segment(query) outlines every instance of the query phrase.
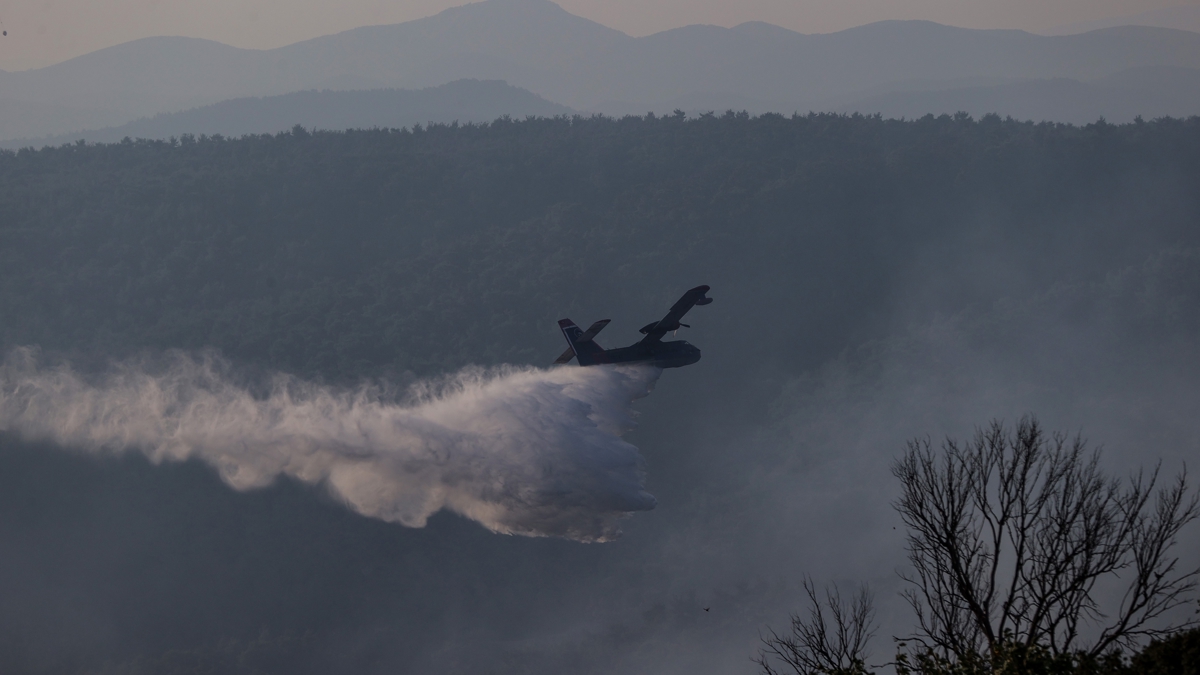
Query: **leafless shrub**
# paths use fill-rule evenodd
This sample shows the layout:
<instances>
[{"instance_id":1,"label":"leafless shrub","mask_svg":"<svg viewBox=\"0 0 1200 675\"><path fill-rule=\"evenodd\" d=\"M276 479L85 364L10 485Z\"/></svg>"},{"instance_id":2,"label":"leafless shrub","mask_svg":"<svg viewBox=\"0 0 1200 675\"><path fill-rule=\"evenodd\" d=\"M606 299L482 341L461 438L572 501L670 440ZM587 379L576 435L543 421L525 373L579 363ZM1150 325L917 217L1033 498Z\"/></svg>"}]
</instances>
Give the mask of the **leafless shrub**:
<instances>
[{"instance_id":1,"label":"leafless shrub","mask_svg":"<svg viewBox=\"0 0 1200 675\"><path fill-rule=\"evenodd\" d=\"M826 585L824 602L820 600L814 583L806 577L804 587L809 600L809 616L791 615L791 632L781 635L768 628L769 636L762 638L763 646L754 660L766 675L778 675L789 670L797 675L866 675L866 646L875 630L873 622L874 609L871 594L864 584L850 600L844 600L836 586Z\"/></svg>"},{"instance_id":2,"label":"leafless shrub","mask_svg":"<svg viewBox=\"0 0 1200 675\"><path fill-rule=\"evenodd\" d=\"M965 445L948 438L938 454L927 440L913 440L892 469L904 489L896 506L908 528L908 555L913 570L904 577L913 586L904 594L916 613L918 633L909 638L927 652L945 659L985 655L994 660L1016 646L1093 657L1195 624L1195 618L1162 626L1171 610L1184 604L1195 587L1198 570L1181 570L1172 551L1181 528L1197 517L1197 498L1189 493L1185 471L1168 486L1156 490L1160 470L1123 481L1107 476L1099 467L1099 452L1088 452L1084 439L1045 433L1034 418L1024 418L1013 431L996 421ZM1096 584L1117 584L1124 589L1119 601L1102 605Z\"/></svg>"}]
</instances>

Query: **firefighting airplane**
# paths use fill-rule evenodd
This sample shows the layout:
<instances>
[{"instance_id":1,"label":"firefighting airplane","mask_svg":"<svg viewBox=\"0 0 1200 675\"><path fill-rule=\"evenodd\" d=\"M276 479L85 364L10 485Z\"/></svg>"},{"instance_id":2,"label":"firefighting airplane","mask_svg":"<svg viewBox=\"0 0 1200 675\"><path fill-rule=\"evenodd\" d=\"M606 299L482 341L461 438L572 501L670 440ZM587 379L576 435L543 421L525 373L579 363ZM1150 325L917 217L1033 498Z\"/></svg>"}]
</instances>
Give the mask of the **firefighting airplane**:
<instances>
[{"instance_id":1,"label":"firefighting airplane","mask_svg":"<svg viewBox=\"0 0 1200 675\"><path fill-rule=\"evenodd\" d=\"M687 291L671 308L663 319L646 325L639 331L646 336L638 342L627 347L605 350L595 342L594 338L611 320L606 319L595 322L584 332L569 319L563 319L557 322L570 347L554 363L565 364L577 357L580 366L625 363L643 363L663 368L680 367L696 363L701 357L701 351L686 341L661 341L667 332L676 332L681 327L691 327L679 321L693 306L710 304L713 300L706 296L710 286L700 285Z\"/></svg>"}]
</instances>

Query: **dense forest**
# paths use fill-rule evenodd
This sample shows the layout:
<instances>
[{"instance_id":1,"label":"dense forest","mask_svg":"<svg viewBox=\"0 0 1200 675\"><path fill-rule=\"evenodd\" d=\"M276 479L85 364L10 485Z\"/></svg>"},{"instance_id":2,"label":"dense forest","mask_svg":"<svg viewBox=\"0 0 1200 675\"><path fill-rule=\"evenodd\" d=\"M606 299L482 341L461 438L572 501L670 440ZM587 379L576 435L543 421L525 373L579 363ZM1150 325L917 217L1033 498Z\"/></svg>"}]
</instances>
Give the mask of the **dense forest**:
<instances>
[{"instance_id":1,"label":"dense forest","mask_svg":"<svg viewBox=\"0 0 1200 675\"><path fill-rule=\"evenodd\" d=\"M233 358L309 375L356 379L389 368L427 374L469 363L543 362L557 345L553 319L586 311L642 318L698 277L736 298L718 318L758 333L763 352L796 368L814 364L852 341L880 335L898 304L931 313L1139 263L1163 246L1200 246L1194 190L1200 166L1200 123L1167 120L1139 125L1074 127L943 117L908 122L858 117L729 116L718 118L541 119L476 126L309 134L301 129L279 136L69 146L0 155L3 288L1 342L113 356L132 349L217 347ZM1018 257L1021 269L976 271L962 284L905 288L906 277L955 278L970 265Z\"/></svg>"},{"instance_id":2,"label":"dense forest","mask_svg":"<svg viewBox=\"0 0 1200 675\"><path fill-rule=\"evenodd\" d=\"M97 372L116 359L154 358L169 350L216 350L242 373L281 371L336 385L434 378L470 365L549 364L563 348L554 321L614 319L598 342L622 347L691 285L710 284L715 304L695 311L686 337L705 352L700 364L664 375L629 440L642 449L658 510L629 520L625 539L604 546L494 535L451 515L414 530L357 517L317 490L284 481L266 490L234 493L199 463L154 466L134 456L96 460L0 432L0 671L58 673L205 672L219 661L231 672L748 672L761 625L780 622L797 605L799 576L870 581L887 594L903 552L888 505L887 465L911 435L967 431L991 418L1038 412L1053 426L1087 432L1120 471L1163 459L1171 474L1197 451L1197 332L1200 328L1200 118L1075 126L962 115L900 120L855 115L753 116L726 115L510 119L467 125L171 139L0 152L0 348L37 347L41 361ZM885 629L901 632L907 619L883 607Z\"/></svg>"}]
</instances>

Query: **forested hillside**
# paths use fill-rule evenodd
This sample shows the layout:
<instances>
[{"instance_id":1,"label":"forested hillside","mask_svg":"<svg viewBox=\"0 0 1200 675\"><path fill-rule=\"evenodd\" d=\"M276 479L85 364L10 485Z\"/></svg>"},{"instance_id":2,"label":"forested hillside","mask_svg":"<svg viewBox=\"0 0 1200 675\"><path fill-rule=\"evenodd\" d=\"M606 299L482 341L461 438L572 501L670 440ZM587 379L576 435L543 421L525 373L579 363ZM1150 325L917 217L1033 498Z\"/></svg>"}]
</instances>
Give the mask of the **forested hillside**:
<instances>
[{"instance_id":1,"label":"forested hillside","mask_svg":"<svg viewBox=\"0 0 1200 675\"><path fill-rule=\"evenodd\" d=\"M1194 456L1200 248L1200 118L1083 127L946 116L903 121L857 116L727 115L532 119L406 129L140 141L0 153L0 347L36 346L45 364L68 361L86 374L122 358L215 348L244 372L281 371L336 384L434 377L474 364L549 364L563 349L555 320L614 319L598 342L622 347L691 285L710 284L715 304L694 311L682 336L704 350L699 364L664 374L630 440L642 449L658 510L630 519L625 540L601 545L502 537L447 515L416 531L354 516L318 491L287 483L248 494L231 492L199 464L152 467L141 459L87 459L0 433L0 631L0 663L31 672L200 672L223 658L248 672L747 672L760 627L796 608L798 575L872 581L889 594L902 553L888 506L887 463L910 435L965 431L992 418L1038 411L1052 428L1082 429L1122 467ZM884 630L904 629L898 610L887 615Z\"/></svg>"},{"instance_id":2,"label":"forested hillside","mask_svg":"<svg viewBox=\"0 0 1200 675\"><path fill-rule=\"evenodd\" d=\"M385 367L427 374L469 363L546 362L558 344L553 321L563 315L605 314L630 327L639 317L656 314L681 288L705 280L731 300L714 320L762 346L763 359L804 367L887 327L899 302L930 313L1133 264L1163 246L1200 244L1193 189L1200 166L1198 121L1079 128L942 117L910 122L835 116L749 118L732 114L719 118L544 119L477 126L245 137L64 147L0 155L4 343L111 356L142 348L220 348L232 357L312 375L340 378L366 377ZM911 289L901 282L914 276L936 279L964 275L962 284Z\"/></svg>"}]
</instances>

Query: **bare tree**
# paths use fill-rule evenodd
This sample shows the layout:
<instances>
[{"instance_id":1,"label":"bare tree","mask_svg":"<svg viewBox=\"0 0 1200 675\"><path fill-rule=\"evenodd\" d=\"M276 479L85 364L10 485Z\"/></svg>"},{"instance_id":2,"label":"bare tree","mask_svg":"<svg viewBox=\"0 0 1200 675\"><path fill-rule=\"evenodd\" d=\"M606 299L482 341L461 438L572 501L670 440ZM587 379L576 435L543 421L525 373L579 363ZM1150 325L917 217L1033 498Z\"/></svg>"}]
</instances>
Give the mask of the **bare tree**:
<instances>
[{"instance_id":1,"label":"bare tree","mask_svg":"<svg viewBox=\"0 0 1200 675\"><path fill-rule=\"evenodd\" d=\"M948 438L937 454L928 440L912 440L892 471L902 484L902 495L895 505L909 529L907 549L913 572L903 575L912 587L904 594L916 613L919 633L909 639L946 659L989 653L993 659L1014 648L1047 648L1051 654L1075 653L1092 657L1194 624L1194 618L1163 626L1171 610L1187 603L1199 570L1182 570L1172 552L1179 531L1197 516L1197 498L1189 494L1185 471L1169 486L1156 490L1158 467L1147 477L1140 473L1125 481L1107 477L1099 467L1099 452L1088 452L1084 439L1045 433L1034 418L1023 418L1013 431L996 421L964 445Z\"/></svg>"},{"instance_id":2,"label":"bare tree","mask_svg":"<svg viewBox=\"0 0 1200 675\"><path fill-rule=\"evenodd\" d=\"M806 577L804 587L809 600L809 616L805 618L797 614L791 615L791 632L783 636L768 628L770 636L762 638L763 645L754 661L760 665L765 675L779 675L779 668L789 669L798 675L866 675L866 646L874 632L872 596L865 584L851 600L845 602L835 585L826 586L824 603L819 599L814 582Z\"/></svg>"}]
</instances>

